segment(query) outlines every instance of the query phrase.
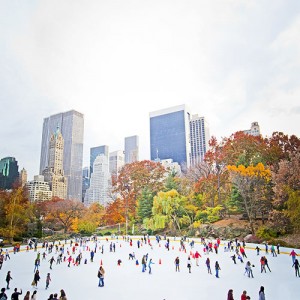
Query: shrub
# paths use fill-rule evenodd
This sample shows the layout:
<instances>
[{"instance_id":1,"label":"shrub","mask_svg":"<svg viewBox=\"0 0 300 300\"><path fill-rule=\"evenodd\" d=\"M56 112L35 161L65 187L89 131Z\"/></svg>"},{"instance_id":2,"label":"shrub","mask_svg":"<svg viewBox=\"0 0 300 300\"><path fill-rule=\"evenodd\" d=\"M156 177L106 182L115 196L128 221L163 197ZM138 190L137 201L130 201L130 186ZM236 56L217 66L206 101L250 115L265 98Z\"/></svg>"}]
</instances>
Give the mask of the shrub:
<instances>
[{"instance_id":1,"label":"shrub","mask_svg":"<svg viewBox=\"0 0 300 300\"><path fill-rule=\"evenodd\" d=\"M260 226L256 232L256 235L261 238L263 239L270 240L270 239L278 237L277 236L277 234L275 230L269 227L265 226Z\"/></svg>"}]
</instances>

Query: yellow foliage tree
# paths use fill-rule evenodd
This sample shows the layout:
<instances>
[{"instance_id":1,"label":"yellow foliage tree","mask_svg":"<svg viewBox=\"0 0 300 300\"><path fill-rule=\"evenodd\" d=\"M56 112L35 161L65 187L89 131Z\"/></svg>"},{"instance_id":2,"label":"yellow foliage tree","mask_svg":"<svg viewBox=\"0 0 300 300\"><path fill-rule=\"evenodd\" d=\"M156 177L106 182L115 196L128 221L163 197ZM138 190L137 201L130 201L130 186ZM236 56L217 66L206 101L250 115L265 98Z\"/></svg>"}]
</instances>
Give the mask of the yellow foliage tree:
<instances>
[{"instance_id":1,"label":"yellow foliage tree","mask_svg":"<svg viewBox=\"0 0 300 300\"><path fill-rule=\"evenodd\" d=\"M232 183L235 185L242 197L245 210L245 212L247 215L252 233L254 233L254 221L258 212L264 213L263 212L267 206L268 198L267 194L268 192L267 185L271 178L271 171L267 168L261 163L259 163L255 166L251 165L247 167L243 165L236 166L232 165L227 166L228 171L230 172Z\"/></svg>"}]
</instances>

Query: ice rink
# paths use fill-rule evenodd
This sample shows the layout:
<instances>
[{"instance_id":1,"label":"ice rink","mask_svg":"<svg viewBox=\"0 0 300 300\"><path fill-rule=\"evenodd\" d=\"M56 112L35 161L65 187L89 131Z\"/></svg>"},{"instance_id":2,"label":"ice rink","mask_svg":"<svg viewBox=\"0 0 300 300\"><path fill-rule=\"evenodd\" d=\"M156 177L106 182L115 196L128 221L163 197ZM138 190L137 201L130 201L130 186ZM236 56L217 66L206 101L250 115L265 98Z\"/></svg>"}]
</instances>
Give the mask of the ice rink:
<instances>
[{"instance_id":1,"label":"ice rink","mask_svg":"<svg viewBox=\"0 0 300 300\"><path fill-rule=\"evenodd\" d=\"M148 300L189 300L193 299L210 300L227 300L228 289L233 289L234 299L239 299L244 289L252 299L258 299L258 293L260 286L265 286L266 300L293 299L300 299L300 278L295 276L295 272L292 266L292 259L289 255L292 249L281 248L281 254L274 258L270 253L266 255L264 245L260 245L261 253L257 256L254 244L246 244L246 253L247 257L242 264L238 259L236 265L231 258L234 252L225 252L224 247L228 242L222 241L220 246L219 253L204 254L202 245L198 239L194 239L195 243L193 250L185 241L186 251L179 251L180 244L178 239L170 238L170 251L165 248L166 241L162 239L158 245L154 237L150 237L152 246L144 244L138 249L137 240L141 237L132 237L132 246L120 236L119 239L109 237L107 242L102 236L97 243L91 241L86 244L89 248L77 246L75 255L71 254L74 259L81 250L83 258L80 265L68 267L66 261L58 265L54 262L52 271L48 260L54 255L55 261L58 255L54 250L43 260L42 255L46 250L39 244L37 252L33 250L26 251L26 247L22 245L19 253L10 252L11 259L5 261L0 272L1 288L6 286L5 278L7 271L11 271L12 280L7 294L9 298L15 287L23 289L23 295L19 298L23 299L25 292L35 290L31 285L34 274L34 262L38 252L41 252L41 264L39 268L41 277L37 290L38 300L47 300L51 293L59 293L60 289L64 289L69 300L115 299ZM141 263L142 256L148 253L148 259L153 258L152 274L148 274L148 270L143 273ZM187 268L187 255L191 255L197 251L201 254L198 267L192 257L191 274ZM101 261L105 270L105 284L103 288L99 287L97 274ZM260 273L260 259L262 255L267 256L271 272ZM253 266L253 279L245 275L245 264L248 259ZM208 274L205 262L207 255L211 261L212 275ZM48 290L45 289L46 274L50 272L52 280ZM175 272L174 260L178 255L180 259L180 272ZM216 260L220 265L220 278L216 278L214 267ZM67 250L71 251L70 244L61 241L65 249L64 255L68 259ZM90 261L90 249L94 249L98 247L93 262ZM133 252L140 264L136 266L136 260L129 260L128 255ZM115 252L110 252L110 243L115 243ZM121 266L117 265L118 258L122 260ZM105 252L101 255L102 244ZM300 251L295 250L300 256ZM87 258L87 264L83 263Z\"/></svg>"}]
</instances>

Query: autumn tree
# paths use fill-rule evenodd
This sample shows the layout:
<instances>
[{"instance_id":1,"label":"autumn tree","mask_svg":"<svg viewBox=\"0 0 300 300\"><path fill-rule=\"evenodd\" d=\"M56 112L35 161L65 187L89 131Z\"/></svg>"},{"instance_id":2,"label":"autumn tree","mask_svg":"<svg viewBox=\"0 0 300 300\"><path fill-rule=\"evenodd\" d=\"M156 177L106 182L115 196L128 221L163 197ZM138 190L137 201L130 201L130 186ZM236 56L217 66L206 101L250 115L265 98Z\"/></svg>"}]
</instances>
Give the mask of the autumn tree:
<instances>
[{"instance_id":1,"label":"autumn tree","mask_svg":"<svg viewBox=\"0 0 300 300\"><path fill-rule=\"evenodd\" d=\"M152 230L163 229L168 226L170 228L174 227L181 231L181 225L184 216L189 219L189 216L185 208L186 202L186 197L180 196L176 190L172 190L167 192L160 192L154 197L153 204L152 212L152 216L149 220L148 218L144 220L144 224L147 228L151 228Z\"/></svg>"},{"instance_id":2,"label":"autumn tree","mask_svg":"<svg viewBox=\"0 0 300 300\"><path fill-rule=\"evenodd\" d=\"M8 238L12 242L15 237L23 233L27 230L27 225L33 216L32 207L28 198L25 190L20 186L15 186L12 190L8 191L1 191L0 195L1 215L1 223L0 234Z\"/></svg>"},{"instance_id":3,"label":"autumn tree","mask_svg":"<svg viewBox=\"0 0 300 300\"><path fill-rule=\"evenodd\" d=\"M270 170L266 168L262 163L258 163L255 167L251 165L247 167L240 165L237 167L233 165L227 167L231 174L231 178L233 183L241 194L245 211L249 220L249 224L252 232L254 233L254 221L258 212L263 213L268 206L266 194L267 194L266 187L271 178L271 174Z\"/></svg>"},{"instance_id":4,"label":"autumn tree","mask_svg":"<svg viewBox=\"0 0 300 300\"><path fill-rule=\"evenodd\" d=\"M148 189L150 191L154 194L163 189L164 185L166 169L158 162L144 160L125 165L121 170L119 174L113 182L113 191L117 196L124 204L119 207L124 207L125 213L132 219L136 217L137 210L137 199L141 196L144 189Z\"/></svg>"},{"instance_id":5,"label":"autumn tree","mask_svg":"<svg viewBox=\"0 0 300 300\"><path fill-rule=\"evenodd\" d=\"M124 223L125 221L125 208L124 201L123 201L119 199L115 199L117 200L111 202L106 206L105 211L103 218L105 225L113 225L119 223Z\"/></svg>"},{"instance_id":6,"label":"autumn tree","mask_svg":"<svg viewBox=\"0 0 300 300\"><path fill-rule=\"evenodd\" d=\"M65 233L72 231L78 232L77 223L78 225L78 220L82 215L84 213L85 209L84 205L80 202L75 200L64 200L57 197L52 198L54 199L48 201L44 201L40 204L41 206L41 212L44 217L44 222L48 223L48 225L53 224L56 226L63 228Z\"/></svg>"},{"instance_id":7,"label":"autumn tree","mask_svg":"<svg viewBox=\"0 0 300 300\"><path fill-rule=\"evenodd\" d=\"M80 233L87 233L91 234L96 231L96 230L99 226L104 225L104 221L103 219L105 212L105 208L98 203L92 203L90 206L85 209L83 214L78 218L78 222L77 226Z\"/></svg>"}]
</instances>

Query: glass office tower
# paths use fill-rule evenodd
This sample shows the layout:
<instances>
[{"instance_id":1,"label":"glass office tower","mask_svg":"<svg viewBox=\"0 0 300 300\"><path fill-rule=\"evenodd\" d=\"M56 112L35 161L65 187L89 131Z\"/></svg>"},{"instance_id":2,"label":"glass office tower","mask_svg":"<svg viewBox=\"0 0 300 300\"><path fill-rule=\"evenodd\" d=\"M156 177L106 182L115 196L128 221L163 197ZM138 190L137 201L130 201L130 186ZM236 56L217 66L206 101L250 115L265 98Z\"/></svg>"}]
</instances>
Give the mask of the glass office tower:
<instances>
[{"instance_id":1,"label":"glass office tower","mask_svg":"<svg viewBox=\"0 0 300 300\"><path fill-rule=\"evenodd\" d=\"M84 115L74 110L70 111L56 114L44 119L42 135L40 166L40 175L46 168L48 163L49 149L49 142L52 133L56 131L57 125L61 130L61 132L64 139L64 151L63 155L64 159L63 164L64 173L67 178L68 185L67 194L67 198L82 201L82 174L83 152Z\"/></svg>"},{"instance_id":2,"label":"glass office tower","mask_svg":"<svg viewBox=\"0 0 300 300\"><path fill-rule=\"evenodd\" d=\"M139 159L139 138L136 134L135 136L125 137L125 164L126 164L138 161Z\"/></svg>"},{"instance_id":3,"label":"glass office tower","mask_svg":"<svg viewBox=\"0 0 300 300\"><path fill-rule=\"evenodd\" d=\"M105 145L101 146L99 146L91 148L90 149L90 176L93 172L93 165L95 160L98 155L103 154L108 158L109 156L109 146Z\"/></svg>"},{"instance_id":4,"label":"glass office tower","mask_svg":"<svg viewBox=\"0 0 300 300\"><path fill-rule=\"evenodd\" d=\"M189 128L190 114L185 105L177 106L157 111L150 113L150 152L151 160L160 159L173 159L173 161L179 163L184 170L190 166L190 147Z\"/></svg>"}]
</instances>

